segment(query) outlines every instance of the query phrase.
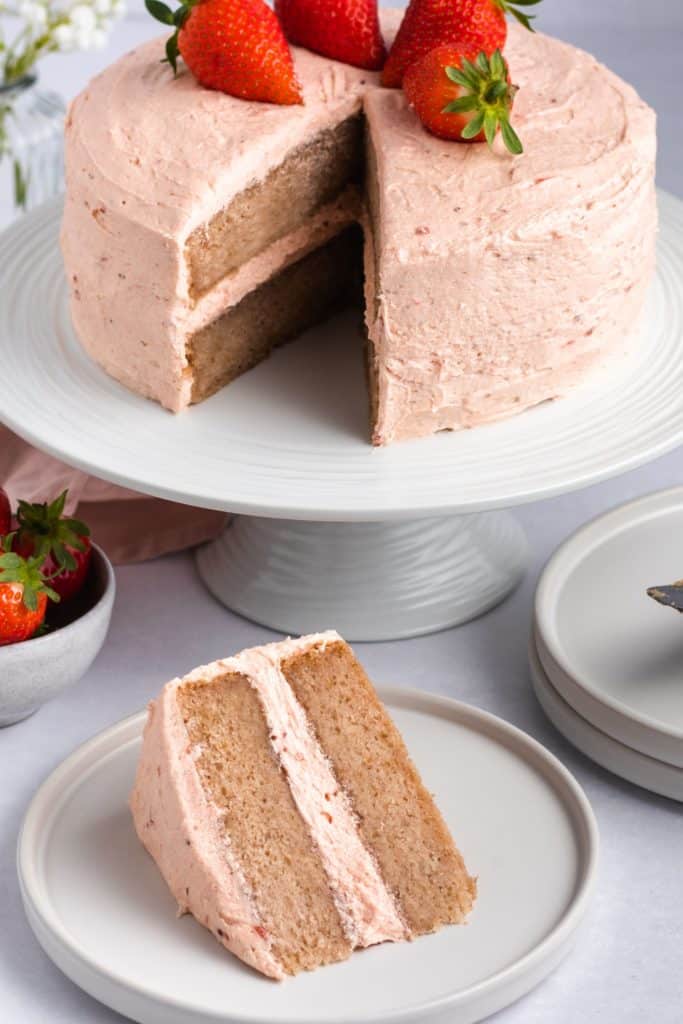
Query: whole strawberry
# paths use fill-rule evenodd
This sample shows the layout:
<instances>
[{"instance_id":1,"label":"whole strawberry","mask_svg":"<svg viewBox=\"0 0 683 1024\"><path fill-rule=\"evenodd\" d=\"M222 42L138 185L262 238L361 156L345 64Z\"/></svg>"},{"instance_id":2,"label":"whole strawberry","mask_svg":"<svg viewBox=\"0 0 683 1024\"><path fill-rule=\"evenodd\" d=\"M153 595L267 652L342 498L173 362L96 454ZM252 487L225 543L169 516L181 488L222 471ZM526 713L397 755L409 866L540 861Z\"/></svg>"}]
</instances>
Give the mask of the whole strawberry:
<instances>
[{"instance_id":1,"label":"whole strawberry","mask_svg":"<svg viewBox=\"0 0 683 1024\"><path fill-rule=\"evenodd\" d=\"M8 534L11 528L11 508L8 496L4 489L0 487L0 538Z\"/></svg>"},{"instance_id":2,"label":"whole strawberry","mask_svg":"<svg viewBox=\"0 0 683 1024\"><path fill-rule=\"evenodd\" d=\"M67 601L74 597L82 588L86 580L91 558L91 544L89 527L80 521L63 515L67 494L65 490L53 503L35 504L19 501L17 513L17 530L12 539L12 550L26 559L36 559L44 575L49 578L52 587L62 600Z\"/></svg>"},{"instance_id":3,"label":"whole strawberry","mask_svg":"<svg viewBox=\"0 0 683 1024\"><path fill-rule=\"evenodd\" d=\"M160 0L145 0L147 11L164 24L174 27L175 31L166 43L166 58L176 73L178 56L182 56L188 68L202 86L248 100L288 105L303 103L301 90L295 74L291 53L277 17L263 0L182 0L181 6L174 12Z\"/></svg>"},{"instance_id":4,"label":"whole strawberry","mask_svg":"<svg viewBox=\"0 0 683 1024\"><path fill-rule=\"evenodd\" d=\"M32 637L44 622L48 598L57 602L60 598L46 583L40 568L42 561L38 558L26 559L4 547L0 553L0 646L21 642Z\"/></svg>"},{"instance_id":5,"label":"whole strawberry","mask_svg":"<svg viewBox=\"0 0 683 1024\"><path fill-rule=\"evenodd\" d=\"M507 39L506 14L510 14L527 28L533 31L530 16L517 8L536 5L541 0L411 0L390 51L382 73L382 85L389 87L400 87L405 70L417 59L442 44L451 43L458 45L461 52L472 60L482 50L489 56L497 49L503 50Z\"/></svg>"},{"instance_id":6,"label":"whole strawberry","mask_svg":"<svg viewBox=\"0 0 683 1024\"><path fill-rule=\"evenodd\" d=\"M382 68L386 55L378 18L377 0L275 0L275 10L281 20L286 35L291 43L305 47L326 57L369 70L378 70Z\"/></svg>"},{"instance_id":7,"label":"whole strawberry","mask_svg":"<svg viewBox=\"0 0 683 1024\"><path fill-rule=\"evenodd\" d=\"M425 127L433 134L444 139L467 142L487 141L491 147L499 129L508 151L516 155L522 153L522 145L509 120L516 89L510 84L508 67L500 51L496 50L490 58L482 51L473 63L465 57L456 45L446 44L431 51L409 67L404 75L403 86L406 97Z\"/></svg>"}]
</instances>

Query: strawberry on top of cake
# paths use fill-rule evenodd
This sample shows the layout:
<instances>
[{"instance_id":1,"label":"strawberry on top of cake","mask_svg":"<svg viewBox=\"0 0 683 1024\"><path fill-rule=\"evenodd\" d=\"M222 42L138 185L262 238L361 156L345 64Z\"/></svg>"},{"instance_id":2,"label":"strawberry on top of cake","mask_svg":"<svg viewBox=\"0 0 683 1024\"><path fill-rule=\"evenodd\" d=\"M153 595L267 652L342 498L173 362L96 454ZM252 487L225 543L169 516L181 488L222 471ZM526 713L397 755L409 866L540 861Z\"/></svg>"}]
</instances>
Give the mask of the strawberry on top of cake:
<instances>
[{"instance_id":1,"label":"strawberry on top of cake","mask_svg":"<svg viewBox=\"0 0 683 1024\"><path fill-rule=\"evenodd\" d=\"M372 0L280 0L274 12L261 0L195 0L173 11L158 0L147 2L171 33L132 52L97 77L71 107L67 128L67 190L62 239L75 330L91 356L124 385L175 412L208 398L286 342L352 299L358 267L364 270L371 442L378 445L486 423L567 394L598 370L614 365L635 342L653 266L656 228L654 115L630 87L588 54L531 30L530 4L508 0L413 0L406 11L378 10Z\"/></svg>"}]
</instances>

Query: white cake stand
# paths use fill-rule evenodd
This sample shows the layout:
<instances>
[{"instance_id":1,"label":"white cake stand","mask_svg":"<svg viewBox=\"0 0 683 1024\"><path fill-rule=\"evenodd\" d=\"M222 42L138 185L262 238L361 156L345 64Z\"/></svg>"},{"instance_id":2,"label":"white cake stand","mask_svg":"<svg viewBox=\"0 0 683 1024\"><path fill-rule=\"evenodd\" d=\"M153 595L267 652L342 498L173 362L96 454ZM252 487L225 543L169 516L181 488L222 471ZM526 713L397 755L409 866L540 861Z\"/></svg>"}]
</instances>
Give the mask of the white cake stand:
<instances>
[{"instance_id":1,"label":"white cake stand","mask_svg":"<svg viewBox=\"0 0 683 1024\"><path fill-rule=\"evenodd\" d=\"M645 463L683 443L683 202L661 193L658 268L640 345L629 363L563 401L546 404L503 423L374 450L367 442L367 403L361 341L353 314L344 315L303 337L205 403L177 417L123 389L89 360L72 334L58 240L60 206L52 203L19 221L0 240L0 418L21 436L64 461L115 483L161 497L237 514L221 538L200 550L196 559L202 579L219 600L240 614L282 632L301 633L333 626L352 640L378 640L414 636L461 623L491 608L515 587L524 572L527 543L515 518L499 510L580 488Z\"/></svg>"}]
</instances>

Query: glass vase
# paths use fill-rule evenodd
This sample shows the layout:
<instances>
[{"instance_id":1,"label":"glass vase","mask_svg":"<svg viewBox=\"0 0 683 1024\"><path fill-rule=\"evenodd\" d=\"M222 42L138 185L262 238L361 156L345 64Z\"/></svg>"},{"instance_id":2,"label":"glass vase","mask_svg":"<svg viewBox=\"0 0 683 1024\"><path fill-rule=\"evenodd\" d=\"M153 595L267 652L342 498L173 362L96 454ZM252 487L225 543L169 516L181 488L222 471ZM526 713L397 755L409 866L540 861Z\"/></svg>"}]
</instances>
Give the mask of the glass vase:
<instances>
[{"instance_id":1,"label":"glass vase","mask_svg":"<svg viewBox=\"0 0 683 1024\"><path fill-rule=\"evenodd\" d=\"M5 138L0 132L0 226L25 211L60 193L63 186L63 139L65 112L65 104L59 94L38 88L36 75L30 74L11 83L0 83L0 117Z\"/></svg>"}]
</instances>

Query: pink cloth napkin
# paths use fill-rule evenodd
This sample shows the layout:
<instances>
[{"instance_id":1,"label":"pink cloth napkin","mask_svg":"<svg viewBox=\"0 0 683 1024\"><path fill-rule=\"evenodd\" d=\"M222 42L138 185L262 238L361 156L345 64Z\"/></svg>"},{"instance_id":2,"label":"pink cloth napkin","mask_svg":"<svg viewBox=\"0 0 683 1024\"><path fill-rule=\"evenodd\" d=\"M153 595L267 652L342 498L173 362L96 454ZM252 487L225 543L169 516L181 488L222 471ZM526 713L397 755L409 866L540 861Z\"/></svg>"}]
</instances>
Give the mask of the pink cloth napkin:
<instances>
[{"instance_id":1,"label":"pink cloth napkin","mask_svg":"<svg viewBox=\"0 0 683 1024\"><path fill-rule=\"evenodd\" d=\"M140 561L193 546L216 537L223 530L228 518L225 514L152 498L112 485L73 468L33 448L0 424L0 483L8 493L13 509L19 498L29 501L45 501L55 499L65 488L69 491L67 509L70 514L75 513L89 525L94 539L116 564Z\"/></svg>"}]
</instances>

